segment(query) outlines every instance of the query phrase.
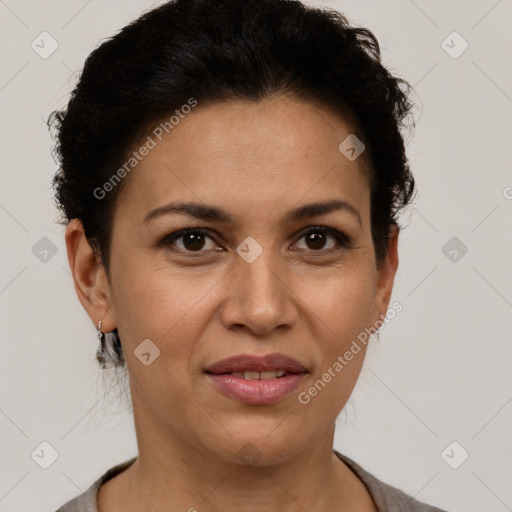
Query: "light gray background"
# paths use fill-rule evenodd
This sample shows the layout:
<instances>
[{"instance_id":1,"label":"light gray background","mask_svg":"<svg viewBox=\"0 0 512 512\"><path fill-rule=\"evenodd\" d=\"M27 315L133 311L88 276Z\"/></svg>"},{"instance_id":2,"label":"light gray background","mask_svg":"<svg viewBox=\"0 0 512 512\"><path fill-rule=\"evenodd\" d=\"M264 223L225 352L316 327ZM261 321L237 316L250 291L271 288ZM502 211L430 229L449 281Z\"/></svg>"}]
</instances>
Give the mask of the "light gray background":
<instances>
[{"instance_id":1,"label":"light gray background","mask_svg":"<svg viewBox=\"0 0 512 512\"><path fill-rule=\"evenodd\" d=\"M401 223L407 225L400 238L400 264L392 300L401 301L405 309L382 331L380 343L373 342L360 381L337 425L335 447L384 480L418 498L454 512L512 511L512 425L511 268L511 185L511 138L512 83L510 70L512 1L508 0L454 1L399 0L391 1L315 2L341 10L355 23L372 29L381 42L385 64L414 84L423 106L408 150L420 193ZM97 44L156 3L148 0L113 1L85 0L50 1L0 0L2 65L0 82L2 183L0 201L2 244L0 291L2 324L0 410L0 511L52 511L87 488L106 469L137 454L130 409L118 411L114 391L104 399L101 374L94 359L97 344L95 330L76 297L67 262L63 233L50 197L50 181L56 167L49 152L52 144L44 123L50 111L64 106L85 58ZM469 451L469 458L457 469L450 468L440 455L453 440ZM42 59L30 46L42 31L48 31L60 46L48 59ZM30 454L45 440L58 451L58 459L46 470L35 463ZM440 45L455 30L470 44L468 50L453 60ZM454 264L441 249L454 236L467 245L468 253ZM58 252L44 264L31 250L43 236L54 242Z\"/></svg>"}]
</instances>

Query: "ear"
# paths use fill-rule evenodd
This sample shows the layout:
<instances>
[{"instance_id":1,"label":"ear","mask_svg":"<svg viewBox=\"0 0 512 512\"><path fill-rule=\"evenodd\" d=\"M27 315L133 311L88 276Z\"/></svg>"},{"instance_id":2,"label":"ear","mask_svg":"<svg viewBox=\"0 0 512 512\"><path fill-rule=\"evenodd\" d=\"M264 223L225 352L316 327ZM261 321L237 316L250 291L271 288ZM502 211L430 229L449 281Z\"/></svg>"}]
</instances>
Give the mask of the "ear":
<instances>
[{"instance_id":1,"label":"ear","mask_svg":"<svg viewBox=\"0 0 512 512\"><path fill-rule=\"evenodd\" d=\"M85 235L81 220L73 219L68 223L65 233L65 239L68 259L77 295L82 305L95 325L101 320L102 324L101 328L102 332L110 332L116 328L116 322L109 313L111 304L110 291L105 270L98 255L92 249Z\"/></svg>"},{"instance_id":2,"label":"ear","mask_svg":"<svg viewBox=\"0 0 512 512\"><path fill-rule=\"evenodd\" d=\"M389 304L392 292L395 275L397 270L399 261L398 253L399 226L393 225L390 231L387 254L385 258L377 272L375 296L375 310L374 324L379 318L379 314L385 315L388 309Z\"/></svg>"}]
</instances>

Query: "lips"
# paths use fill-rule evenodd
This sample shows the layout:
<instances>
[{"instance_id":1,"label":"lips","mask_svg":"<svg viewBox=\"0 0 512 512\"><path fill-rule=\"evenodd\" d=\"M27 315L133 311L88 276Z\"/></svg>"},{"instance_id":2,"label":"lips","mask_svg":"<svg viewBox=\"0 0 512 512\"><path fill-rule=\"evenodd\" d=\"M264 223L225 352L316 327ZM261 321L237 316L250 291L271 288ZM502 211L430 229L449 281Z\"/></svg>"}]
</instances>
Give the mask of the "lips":
<instances>
[{"instance_id":1,"label":"lips","mask_svg":"<svg viewBox=\"0 0 512 512\"><path fill-rule=\"evenodd\" d=\"M217 362L212 365L205 370L208 373L219 375L220 374L230 374L234 372L240 373L251 372L270 372L282 370L287 374L299 374L307 372L306 368L296 360L283 354L276 353L272 354L267 354L263 356L256 356L248 354L237 355Z\"/></svg>"},{"instance_id":2,"label":"lips","mask_svg":"<svg viewBox=\"0 0 512 512\"><path fill-rule=\"evenodd\" d=\"M237 401L253 405L273 404L282 400L291 395L297 388L308 372L298 361L283 354L268 354L264 356L256 356L244 354L219 361L208 368L205 373L211 383L225 395Z\"/></svg>"}]
</instances>

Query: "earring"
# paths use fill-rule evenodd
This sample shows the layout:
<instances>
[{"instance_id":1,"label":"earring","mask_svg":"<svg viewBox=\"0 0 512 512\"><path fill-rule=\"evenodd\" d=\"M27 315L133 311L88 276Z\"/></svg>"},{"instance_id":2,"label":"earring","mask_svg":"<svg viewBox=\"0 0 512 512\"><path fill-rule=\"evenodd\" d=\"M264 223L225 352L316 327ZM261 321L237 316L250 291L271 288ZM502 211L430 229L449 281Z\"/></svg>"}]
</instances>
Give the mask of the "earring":
<instances>
[{"instance_id":1,"label":"earring","mask_svg":"<svg viewBox=\"0 0 512 512\"><path fill-rule=\"evenodd\" d=\"M385 319L386 315L381 313L379 313L378 318L381 322ZM380 331L381 329L380 326L376 333L377 341L378 343L380 340Z\"/></svg>"},{"instance_id":2,"label":"earring","mask_svg":"<svg viewBox=\"0 0 512 512\"><path fill-rule=\"evenodd\" d=\"M377 337L377 341L380 341L380 326L375 332L372 337L375 336L376 339ZM384 320L382 319L385 318L386 315L384 315L381 313L379 313L378 319L380 320ZM375 323L377 323L376 321Z\"/></svg>"},{"instance_id":3,"label":"earring","mask_svg":"<svg viewBox=\"0 0 512 512\"><path fill-rule=\"evenodd\" d=\"M104 368L105 354L105 335L106 334L101 331L101 325L102 321L101 320L98 322L97 331L97 335L99 342L99 346L97 350L97 359Z\"/></svg>"}]
</instances>

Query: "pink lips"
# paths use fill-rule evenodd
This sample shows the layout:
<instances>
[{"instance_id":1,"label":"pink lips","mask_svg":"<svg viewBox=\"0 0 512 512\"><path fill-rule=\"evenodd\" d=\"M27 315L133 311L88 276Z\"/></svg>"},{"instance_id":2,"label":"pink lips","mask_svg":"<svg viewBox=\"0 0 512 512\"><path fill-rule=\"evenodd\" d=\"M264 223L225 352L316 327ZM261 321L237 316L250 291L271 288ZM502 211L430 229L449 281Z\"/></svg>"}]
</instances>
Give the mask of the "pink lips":
<instances>
[{"instance_id":1,"label":"pink lips","mask_svg":"<svg viewBox=\"0 0 512 512\"><path fill-rule=\"evenodd\" d=\"M283 354L275 354L256 356L245 354L222 360L207 368L206 374L217 388L232 398L248 404L267 404L274 403L286 397L297 388L307 371L299 362ZM265 380L248 380L229 374L233 372L263 372L283 369L287 373L281 377Z\"/></svg>"}]
</instances>

